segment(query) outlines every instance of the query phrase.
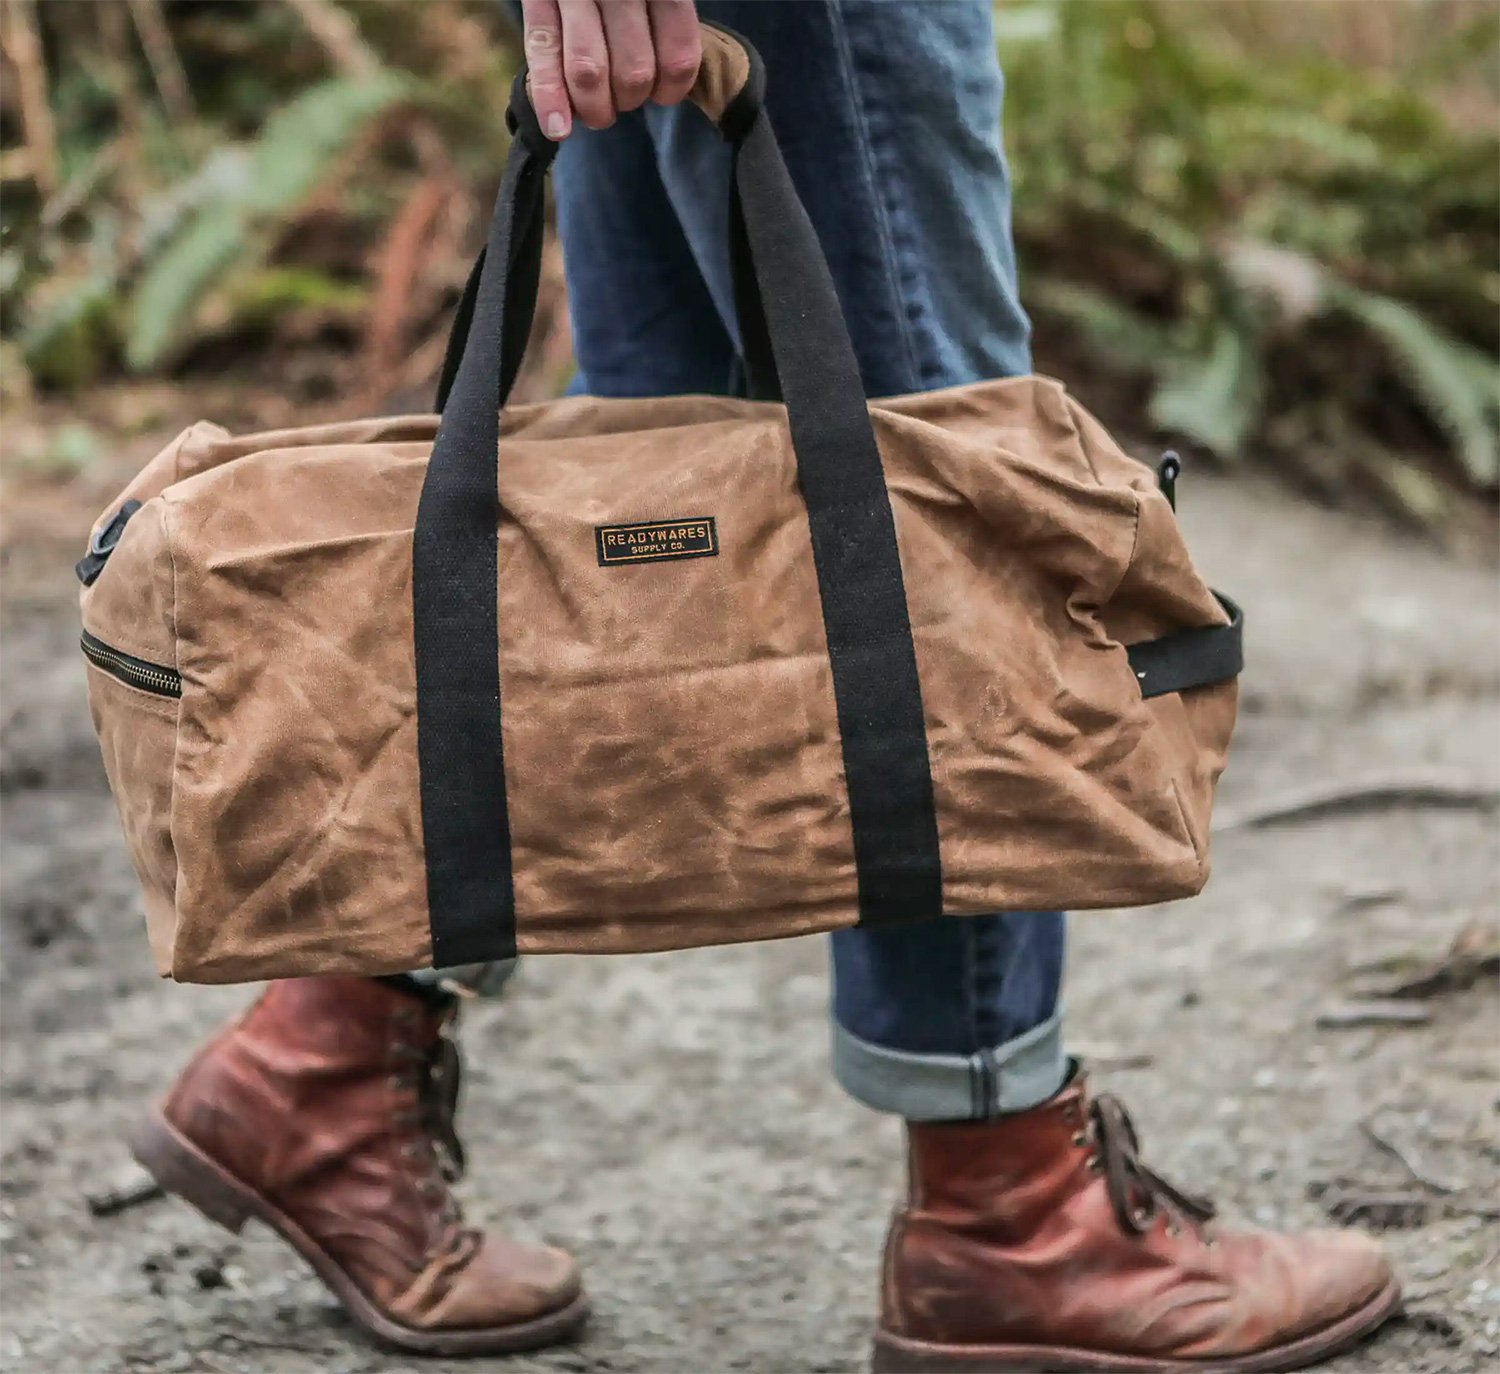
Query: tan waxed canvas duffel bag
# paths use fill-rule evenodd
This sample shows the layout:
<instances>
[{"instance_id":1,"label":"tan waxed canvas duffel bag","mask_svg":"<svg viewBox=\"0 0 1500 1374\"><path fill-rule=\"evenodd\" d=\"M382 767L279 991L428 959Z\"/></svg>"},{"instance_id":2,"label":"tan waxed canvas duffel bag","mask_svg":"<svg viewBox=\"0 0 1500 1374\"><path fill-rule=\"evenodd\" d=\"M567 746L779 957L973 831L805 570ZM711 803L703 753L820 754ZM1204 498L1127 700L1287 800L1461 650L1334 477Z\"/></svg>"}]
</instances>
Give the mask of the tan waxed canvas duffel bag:
<instances>
[{"instance_id":1,"label":"tan waxed canvas duffel bag","mask_svg":"<svg viewBox=\"0 0 1500 1374\"><path fill-rule=\"evenodd\" d=\"M640 951L786 936L849 925L1013 909L1140 904L1196 893L1206 878L1210 803L1233 725L1240 619L1194 572L1166 493L1057 383L1031 376L866 403L827 269L760 108L761 74L753 52L711 29L695 101L734 148L734 257L749 379L763 399L560 400L501 412L535 306L546 167L553 153L522 96L512 103L516 133L488 242L460 308L440 398L440 413L236 436L196 424L153 460L101 517L79 569L91 705L144 897L159 970L182 980L218 982L336 972L380 973L534 952Z\"/></svg>"}]
</instances>

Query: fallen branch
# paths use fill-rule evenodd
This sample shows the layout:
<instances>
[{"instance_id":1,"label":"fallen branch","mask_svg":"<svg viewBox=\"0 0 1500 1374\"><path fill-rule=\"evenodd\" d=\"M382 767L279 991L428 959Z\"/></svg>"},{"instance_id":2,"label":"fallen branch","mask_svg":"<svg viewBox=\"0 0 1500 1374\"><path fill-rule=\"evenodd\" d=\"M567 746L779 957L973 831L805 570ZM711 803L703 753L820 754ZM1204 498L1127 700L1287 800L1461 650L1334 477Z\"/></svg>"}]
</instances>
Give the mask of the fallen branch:
<instances>
[{"instance_id":1,"label":"fallen branch","mask_svg":"<svg viewBox=\"0 0 1500 1374\"><path fill-rule=\"evenodd\" d=\"M123 1183L85 1194L85 1200L91 1215L101 1218L110 1217L165 1196L164 1190L150 1176L140 1175Z\"/></svg>"},{"instance_id":2,"label":"fallen branch","mask_svg":"<svg viewBox=\"0 0 1500 1374\"><path fill-rule=\"evenodd\" d=\"M1500 787L1426 775L1394 776L1372 778L1348 784L1316 786L1237 808L1222 808L1211 826L1215 833L1393 809L1400 807L1488 811L1500 807Z\"/></svg>"},{"instance_id":3,"label":"fallen branch","mask_svg":"<svg viewBox=\"0 0 1500 1374\"><path fill-rule=\"evenodd\" d=\"M1330 1218L1342 1225L1361 1225L1376 1229L1413 1229L1430 1221L1433 1210L1433 1199L1427 1194L1370 1189L1364 1190L1336 1191L1325 1203L1325 1210Z\"/></svg>"},{"instance_id":4,"label":"fallen branch","mask_svg":"<svg viewBox=\"0 0 1500 1374\"><path fill-rule=\"evenodd\" d=\"M1500 974L1500 930L1491 922L1475 921L1464 925L1443 955L1435 960L1429 960L1416 970L1394 978L1369 982L1360 992L1361 996L1385 999L1424 999L1447 993L1467 990L1483 978Z\"/></svg>"},{"instance_id":5,"label":"fallen branch","mask_svg":"<svg viewBox=\"0 0 1500 1374\"><path fill-rule=\"evenodd\" d=\"M1378 1111L1362 1119L1358 1124L1362 1133L1378 1149L1399 1163L1414 1181L1433 1192L1446 1196L1454 1195L1461 1190L1458 1186L1436 1177L1425 1171L1398 1145L1374 1125Z\"/></svg>"},{"instance_id":6,"label":"fallen branch","mask_svg":"<svg viewBox=\"0 0 1500 1374\"><path fill-rule=\"evenodd\" d=\"M1422 1026L1431 1022L1431 1013L1428 1008L1412 1001L1397 1000L1357 999L1339 1003L1324 1009L1317 1015L1315 1025L1327 1029L1345 1029L1366 1026Z\"/></svg>"}]
</instances>

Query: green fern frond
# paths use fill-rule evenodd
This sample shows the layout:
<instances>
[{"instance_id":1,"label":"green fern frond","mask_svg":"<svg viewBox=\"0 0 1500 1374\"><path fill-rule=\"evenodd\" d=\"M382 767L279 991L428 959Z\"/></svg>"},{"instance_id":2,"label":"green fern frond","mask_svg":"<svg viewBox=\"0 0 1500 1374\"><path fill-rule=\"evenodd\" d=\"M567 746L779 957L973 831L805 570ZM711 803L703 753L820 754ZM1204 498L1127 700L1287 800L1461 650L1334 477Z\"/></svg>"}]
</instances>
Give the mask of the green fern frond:
<instances>
[{"instance_id":1,"label":"green fern frond","mask_svg":"<svg viewBox=\"0 0 1500 1374\"><path fill-rule=\"evenodd\" d=\"M131 326L126 347L126 363L134 371L146 371L160 361L188 324L195 306L228 268L244 260L249 229L243 212L238 206L222 203L202 209L164 250L145 273L133 296Z\"/></svg>"},{"instance_id":2,"label":"green fern frond","mask_svg":"<svg viewBox=\"0 0 1500 1374\"><path fill-rule=\"evenodd\" d=\"M132 369L142 372L160 363L188 331L204 298L230 274L260 267L276 224L317 189L339 158L368 124L410 88L402 78L383 74L371 79L331 79L307 90L274 113L249 151L248 174L220 179L221 194L209 203L186 197L193 210L147 268L135 292L125 360ZM232 171L240 164L220 156L221 167Z\"/></svg>"},{"instance_id":3,"label":"green fern frond","mask_svg":"<svg viewBox=\"0 0 1500 1374\"><path fill-rule=\"evenodd\" d=\"M372 78L340 78L318 83L279 109L266 123L254 147L247 205L259 214L277 214L301 202L315 190L335 159L349 147L356 135L409 88L407 82L392 73L382 73Z\"/></svg>"},{"instance_id":4,"label":"green fern frond","mask_svg":"<svg viewBox=\"0 0 1500 1374\"><path fill-rule=\"evenodd\" d=\"M1104 292L1092 287L1054 277L1033 277L1024 284L1024 295L1027 308L1055 316L1078 331L1089 348L1116 368L1156 370L1172 350L1168 329L1148 319Z\"/></svg>"},{"instance_id":5,"label":"green fern frond","mask_svg":"<svg viewBox=\"0 0 1500 1374\"><path fill-rule=\"evenodd\" d=\"M1188 438L1228 460L1239 456L1245 437L1260 417L1265 384L1264 370L1258 342L1247 326L1223 319L1216 325L1206 357L1171 368L1151 399L1150 419L1159 429Z\"/></svg>"},{"instance_id":6,"label":"green fern frond","mask_svg":"<svg viewBox=\"0 0 1500 1374\"><path fill-rule=\"evenodd\" d=\"M1392 298L1342 285L1332 295L1335 305L1359 321L1383 342L1392 359L1408 379L1414 397L1449 437L1464 468L1477 486L1492 487L1500 480L1500 440L1497 436L1497 418L1500 414L1500 371L1492 358L1450 337L1409 306Z\"/></svg>"}]
</instances>

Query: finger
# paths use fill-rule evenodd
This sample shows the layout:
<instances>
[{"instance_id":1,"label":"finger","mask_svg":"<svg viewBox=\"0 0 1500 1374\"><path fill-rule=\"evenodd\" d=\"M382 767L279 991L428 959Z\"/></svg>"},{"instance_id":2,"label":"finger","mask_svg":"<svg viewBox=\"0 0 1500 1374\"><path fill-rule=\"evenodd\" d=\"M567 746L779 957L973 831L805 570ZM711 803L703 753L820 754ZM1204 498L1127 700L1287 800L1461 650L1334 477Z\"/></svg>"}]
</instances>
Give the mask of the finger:
<instances>
[{"instance_id":1,"label":"finger","mask_svg":"<svg viewBox=\"0 0 1500 1374\"><path fill-rule=\"evenodd\" d=\"M616 110L622 112L637 109L651 96L656 82L656 63L649 17L644 0L610 0L600 6L609 55L613 101Z\"/></svg>"},{"instance_id":2,"label":"finger","mask_svg":"<svg viewBox=\"0 0 1500 1374\"><path fill-rule=\"evenodd\" d=\"M563 29L563 69L569 95L577 118L590 128L601 129L609 126L615 118L609 78L608 52L596 0L559 0Z\"/></svg>"},{"instance_id":3,"label":"finger","mask_svg":"<svg viewBox=\"0 0 1500 1374\"><path fill-rule=\"evenodd\" d=\"M557 0L522 0L525 53L528 65L528 88L539 125L549 139L560 141L569 135L572 123L572 108L563 70L562 47L562 24Z\"/></svg>"},{"instance_id":4,"label":"finger","mask_svg":"<svg viewBox=\"0 0 1500 1374\"><path fill-rule=\"evenodd\" d=\"M692 0L647 0L656 61L656 84L651 98L658 104L669 105L679 102L689 94L698 72L702 54L702 45L697 16Z\"/></svg>"}]
</instances>

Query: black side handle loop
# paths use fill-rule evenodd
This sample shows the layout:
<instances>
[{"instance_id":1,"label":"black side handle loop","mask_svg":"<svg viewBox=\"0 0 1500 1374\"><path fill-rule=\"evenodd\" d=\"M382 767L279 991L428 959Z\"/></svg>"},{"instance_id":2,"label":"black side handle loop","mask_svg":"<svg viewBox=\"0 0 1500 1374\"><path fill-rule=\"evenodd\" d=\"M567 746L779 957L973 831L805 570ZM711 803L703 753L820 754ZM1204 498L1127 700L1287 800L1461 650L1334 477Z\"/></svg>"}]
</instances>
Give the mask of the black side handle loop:
<instances>
[{"instance_id":1,"label":"black side handle loop","mask_svg":"<svg viewBox=\"0 0 1500 1374\"><path fill-rule=\"evenodd\" d=\"M1129 663L1136 676L1144 699L1217 684L1239 676L1243 669L1243 645L1244 615L1239 605L1222 593L1215 591L1215 596L1228 617L1226 624L1178 630L1156 639L1126 646Z\"/></svg>"}]
</instances>

